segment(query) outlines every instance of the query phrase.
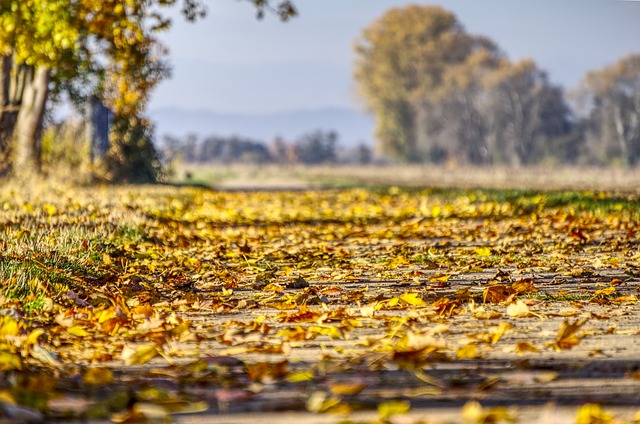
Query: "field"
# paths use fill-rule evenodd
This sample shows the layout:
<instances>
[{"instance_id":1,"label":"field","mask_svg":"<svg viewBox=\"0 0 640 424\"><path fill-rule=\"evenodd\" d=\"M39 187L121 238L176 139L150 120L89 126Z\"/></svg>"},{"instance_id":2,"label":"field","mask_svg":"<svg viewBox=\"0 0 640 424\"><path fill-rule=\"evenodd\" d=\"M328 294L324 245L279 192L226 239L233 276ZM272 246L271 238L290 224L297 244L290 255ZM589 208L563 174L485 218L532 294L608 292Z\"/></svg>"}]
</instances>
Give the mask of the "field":
<instances>
[{"instance_id":1,"label":"field","mask_svg":"<svg viewBox=\"0 0 640 424\"><path fill-rule=\"evenodd\" d=\"M640 392L640 308L637 285L640 280L638 172L608 171L571 172L483 170L340 168L299 169L228 167L221 169L189 169L192 179L165 186L84 187L47 183L6 183L0 191L0 421L181 422L278 422L427 423L549 422L609 423L638 421ZM218 190L184 184L216 185Z\"/></svg>"},{"instance_id":2,"label":"field","mask_svg":"<svg viewBox=\"0 0 640 424\"><path fill-rule=\"evenodd\" d=\"M185 175L189 173L191 178L190 182L225 189L284 189L388 186L473 189L480 188L503 189L566 190L590 190L636 192L640 191L640 169L564 167L559 168L549 167L515 168L498 167L492 168L461 168L435 165L371 166L346 165L309 167L297 165L252 165L184 164L177 167L174 182L185 182Z\"/></svg>"}]
</instances>

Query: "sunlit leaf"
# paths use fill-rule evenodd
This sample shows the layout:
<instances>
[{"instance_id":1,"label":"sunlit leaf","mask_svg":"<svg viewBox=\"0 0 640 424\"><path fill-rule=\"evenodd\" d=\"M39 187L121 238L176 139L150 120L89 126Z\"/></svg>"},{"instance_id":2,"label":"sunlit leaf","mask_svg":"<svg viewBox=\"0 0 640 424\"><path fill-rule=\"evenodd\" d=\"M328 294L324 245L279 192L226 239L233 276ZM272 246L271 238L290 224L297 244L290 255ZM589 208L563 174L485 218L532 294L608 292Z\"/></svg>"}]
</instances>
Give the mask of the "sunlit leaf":
<instances>
[{"instance_id":1,"label":"sunlit leaf","mask_svg":"<svg viewBox=\"0 0 640 424\"><path fill-rule=\"evenodd\" d=\"M526 304L523 301L519 300L515 303L511 303L507 308L507 314L514 318L523 318L528 317L533 315Z\"/></svg>"},{"instance_id":2,"label":"sunlit leaf","mask_svg":"<svg viewBox=\"0 0 640 424\"><path fill-rule=\"evenodd\" d=\"M410 403L406 401L389 401L378 404L377 409L379 415L384 421L394 416L407 414L410 411L411 407Z\"/></svg>"},{"instance_id":3,"label":"sunlit leaf","mask_svg":"<svg viewBox=\"0 0 640 424\"><path fill-rule=\"evenodd\" d=\"M604 411L599 405L595 404L585 404L578 409L576 419L576 424L609 424L614 422L614 418L611 414Z\"/></svg>"},{"instance_id":4,"label":"sunlit leaf","mask_svg":"<svg viewBox=\"0 0 640 424\"><path fill-rule=\"evenodd\" d=\"M449 281L453 275L449 274L438 273L431 276L427 279L431 282L436 282L445 283Z\"/></svg>"},{"instance_id":5,"label":"sunlit leaf","mask_svg":"<svg viewBox=\"0 0 640 424\"><path fill-rule=\"evenodd\" d=\"M85 337L89 335L89 333L84 326L80 325L75 325L67 329L68 333L77 337Z\"/></svg>"},{"instance_id":6,"label":"sunlit leaf","mask_svg":"<svg viewBox=\"0 0 640 424\"><path fill-rule=\"evenodd\" d=\"M399 296L400 300L410 305L415 306L426 306L427 304L419 295L418 293L403 293L400 297Z\"/></svg>"},{"instance_id":7,"label":"sunlit leaf","mask_svg":"<svg viewBox=\"0 0 640 424\"><path fill-rule=\"evenodd\" d=\"M475 401L469 401L462 407L462 415L466 423L471 424L487 424L503 422L517 422L516 417L512 416L507 409L503 407L487 408L483 408L479 402Z\"/></svg>"},{"instance_id":8,"label":"sunlit leaf","mask_svg":"<svg viewBox=\"0 0 640 424\"><path fill-rule=\"evenodd\" d=\"M291 373L287 375L287 381L291 382L292 383L296 383L308 381L313 380L315 376L314 372L310 370L305 370L307 371L302 371Z\"/></svg>"},{"instance_id":9,"label":"sunlit leaf","mask_svg":"<svg viewBox=\"0 0 640 424\"><path fill-rule=\"evenodd\" d=\"M156 345L151 343L147 344L134 344L128 345L124 347L121 353L121 357L125 364L125 365L129 365L144 364L146 363L158 355L158 349Z\"/></svg>"},{"instance_id":10,"label":"sunlit leaf","mask_svg":"<svg viewBox=\"0 0 640 424\"><path fill-rule=\"evenodd\" d=\"M340 398L335 396L329 396L326 392L316 391L311 394L306 403L306 409L311 412L318 413L332 412L337 413L347 413L351 412L351 408L342 402Z\"/></svg>"},{"instance_id":11,"label":"sunlit leaf","mask_svg":"<svg viewBox=\"0 0 640 424\"><path fill-rule=\"evenodd\" d=\"M4 315L0 315L0 339L3 339L9 336L14 336L18 335L19 329L18 321L9 316Z\"/></svg>"},{"instance_id":12,"label":"sunlit leaf","mask_svg":"<svg viewBox=\"0 0 640 424\"><path fill-rule=\"evenodd\" d=\"M469 343L457 349L456 350L456 357L459 359L472 359L481 357L480 352L477 345L473 343Z\"/></svg>"},{"instance_id":13,"label":"sunlit leaf","mask_svg":"<svg viewBox=\"0 0 640 424\"><path fill-rule=\"evenodd\" d=\"M355 395L361 392L366 386L366 384L357 381L351 382L338 382L329 384L329 388L330 392L336 395L347 396Z\"/></svg>"},{"instance_id":14,"label":"sunlit leaf","mask_svg":"<svg viewBox=\"0 0 640 424\"><path fill-rule=\"evenodd\" d=\"M0 370L4 371L13 370L18 370L22 368L22 360L20 355L15 353L0 350Z\"/></svg>"}]
</instances>

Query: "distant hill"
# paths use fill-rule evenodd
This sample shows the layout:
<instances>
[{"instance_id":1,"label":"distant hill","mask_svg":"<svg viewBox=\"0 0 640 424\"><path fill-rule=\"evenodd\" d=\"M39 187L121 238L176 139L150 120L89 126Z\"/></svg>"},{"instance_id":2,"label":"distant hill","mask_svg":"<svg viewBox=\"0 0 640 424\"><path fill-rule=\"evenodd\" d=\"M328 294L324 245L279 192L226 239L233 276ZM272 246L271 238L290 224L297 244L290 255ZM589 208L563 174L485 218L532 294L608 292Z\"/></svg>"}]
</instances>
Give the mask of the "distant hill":
<instances>
[{"instance_id":1,"label":"distant hill","mask_svg":"<svg viewBox=\"0 0 640 424\"><path fill-rule=\"evenodd\" d=\"M339 135L339 145L346 147L356 145L360 143L373 144L373 135L374 121L372 117L347 108L335 108L311 110L301 110L263 114L247 114L225 113L203 110L187 110L175 108L163 108L150 111L150 116L156 125L157 133L161 136L167 134L178 136L183 136L189 133L194 133L200 136L217 135L224 136L235 135L252 138L262 141L268 142L277 136L281 136L286 140L292 140L305 133L316 129L329 130L336 130Z\"/></svg>"}]
</instances>

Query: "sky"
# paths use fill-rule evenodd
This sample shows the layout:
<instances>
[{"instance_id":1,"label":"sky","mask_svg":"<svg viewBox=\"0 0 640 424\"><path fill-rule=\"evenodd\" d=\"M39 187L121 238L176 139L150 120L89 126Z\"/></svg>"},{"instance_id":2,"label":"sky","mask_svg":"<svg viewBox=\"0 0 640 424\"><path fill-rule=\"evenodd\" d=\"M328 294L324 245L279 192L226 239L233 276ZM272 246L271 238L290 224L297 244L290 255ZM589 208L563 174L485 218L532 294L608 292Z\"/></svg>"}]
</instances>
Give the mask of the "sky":
<instances>
[{"instance_id":1,"label":"sky","mask_svg":"<svg viewBox=\"0 0 640 424\"><path fill-rule=\"evenodd\" d=\"M395 0L294 0L300 15L285 24L272 15L256 21L252 5L246 0L205 0L208 6L208 17L194 24L187 23L176 14L173 28L161 37L169 49L174 76L157 87L149 106L151 110L170 107L192 110L260 114L303 109L344 108L362 108L356 97L352 78L353 44L363 29L389 9L412 3L427 3ZM428 3L439 5L455 13L468 32L487 36L496 42L511 59L533 58L541 69L547 71L552 82L570 88L576 85L587 71L604 67L631 53L640 53L640 1L600 0L449 0Z\"/></svg>"}]
</instances>

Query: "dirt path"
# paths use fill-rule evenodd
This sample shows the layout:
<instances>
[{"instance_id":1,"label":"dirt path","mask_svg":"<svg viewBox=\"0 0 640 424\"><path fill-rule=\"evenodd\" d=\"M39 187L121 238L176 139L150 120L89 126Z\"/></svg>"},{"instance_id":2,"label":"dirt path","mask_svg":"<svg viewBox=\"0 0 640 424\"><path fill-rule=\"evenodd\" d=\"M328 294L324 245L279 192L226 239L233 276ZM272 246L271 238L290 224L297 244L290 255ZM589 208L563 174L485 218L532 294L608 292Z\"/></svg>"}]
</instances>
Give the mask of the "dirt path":
<instances>
[{"instance_id":1,"label":"dirt path","mask_svg":"<svg viewBox=\"0 0 640 424\"><path fill-rule=\"evenodd\" d=\"M0 421L40 422L58 418L112 417L113 422L175 422L192 423L300 422L487 423L517 419L521 422L576 422L576 413L591 414L579 423L612 422L598 409L583 410L584 404L595 404L631 423L640 408L640 307L638 289L640 278L640 225L637 195L616 193L520 192L400 189L396 188L290 191L220 191L191 188L156 187L108 189L48 198L18 202L7 196L5 219L5 263L22 272L25 283L39 282L25 272L31 269L51 278L72 277L64 292L50 294L31 315L16 300L0 299L0 391ZM96 232L78 232L79 223Z\"/></svg>"},{"instance_id":2,"label":"dirt path","mask_svg":"<svg viewBox=\"0 0 640 424\"><path fill-rule=\"evenodd\" d=\"M631 421L640 408L640 306L633 301L614 303L598 300L595 290L621 278L627 279L618 288L619 294L631 298L637 293L638 280L611 270L593 273L587 277L561 277L549 274L517 277L532 278L538 290L535 297L525 299L531 313L530 317L509 317L505 306L494 304L480 306L473 314L463 313L440 320L433 316L416 313L398 332L409 328L412 334L430 339L421 341L426 346L445 346L450 351L475 343L482 348L477 358L458 358L454 355L423 355L409 349L404 362L398 357L389 361L389 352L382 348L374 354L369 346L358 348L390 334L376 314L385 315L384 321L407 318L407 311L381 311L368 318L359 317L363 326L350 331L346 340L324 337L290 344L291 351L281 354L246 352L247 342L232 347L215 341L199 344L200 355L210 355L211 361L241 379L247 364L272 363L272 370L285 364L289 372L314 371L314 380L296 383L288 382L265 370L265 382L249 384L242 390L213 390L206 386L185 388L193 396L207 401L211 408L202 415L175 417L179 423L220 423L273 422L338 423L341 415L308 413L308 409L340 410L340 405L349 405L352 410L345 415L356 422L375 422L379 417L375 411L377 405L390 401L407 401L411 406L411 414L396 417L397 422L466 423L462 415L463 406L471 401L480 402L486 413L497 407L507 407L509 415L521 422L544 423L574 423L578 408L586 403L599 404L618 418ZM392 298L414 290L438 300L462 291L483 292L497 275L518 272L510 269L489 269L451 279L445 290L432 283L364 282L346 282L345 291L367 287L367 296ZM271 335L292 327L275 319L282 311L261 309L254 314L245 312L213 317L206 314L184 313L185 317L220 336L229 319L249 323L260 317L271 326ZM580 341L569 349L551 348L558 340L559 329L565 323L585 322L576 333ZM523 341L540 351L517 354L516 346ZM497 342L487 341L505 324L511 326ZM541 299L574 296L583 299L567 301ZM337 305L333 302L327 311L356 305ZM310 286L322 286L322 282L310 282ZM314 324L297 324L308 327Z\"/></svg>"}]
</instances>

